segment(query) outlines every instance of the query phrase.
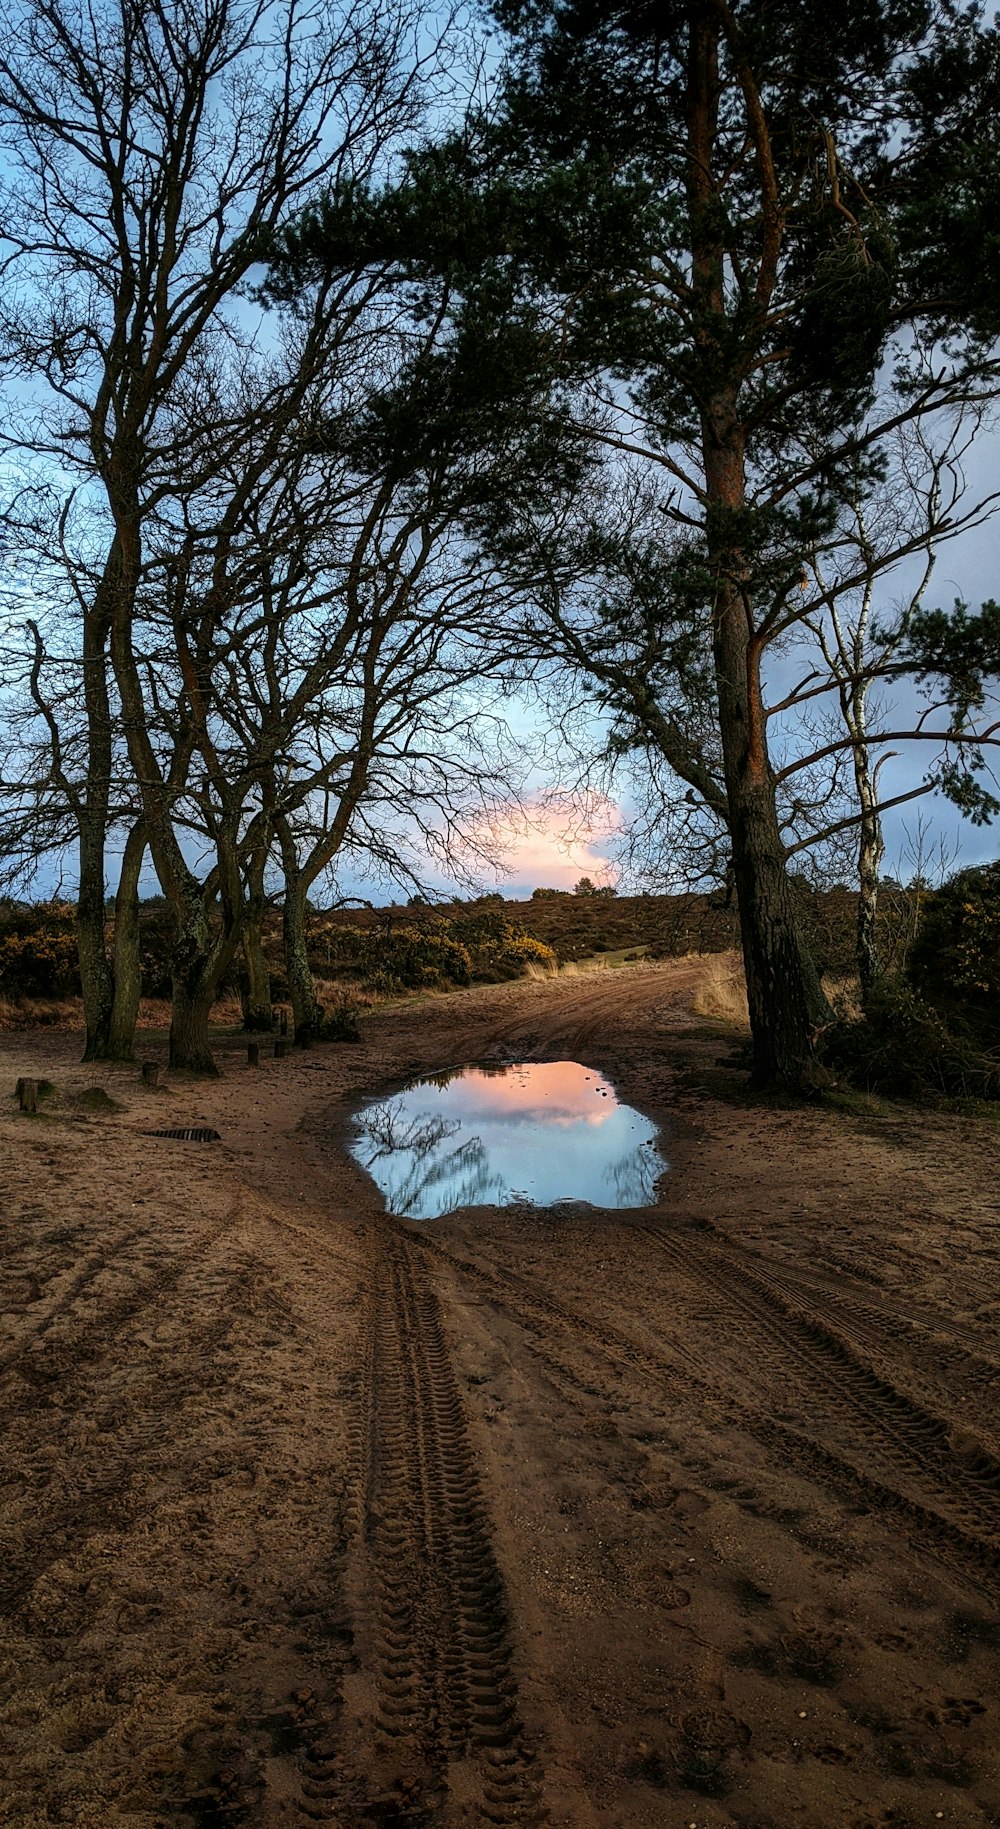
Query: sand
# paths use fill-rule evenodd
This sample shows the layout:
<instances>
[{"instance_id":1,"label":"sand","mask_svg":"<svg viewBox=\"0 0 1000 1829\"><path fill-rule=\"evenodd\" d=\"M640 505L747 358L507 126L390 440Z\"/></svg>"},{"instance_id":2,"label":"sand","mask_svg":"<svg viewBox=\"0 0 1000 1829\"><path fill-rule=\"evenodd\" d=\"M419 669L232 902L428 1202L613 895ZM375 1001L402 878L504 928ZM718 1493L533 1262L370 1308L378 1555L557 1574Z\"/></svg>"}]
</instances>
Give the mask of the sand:
<instances>
[{"instance_id":1,"label":"sand","mask_svg":"<svg viewBox=\"0 0 1000 1829\"><path fill-rule=\"evenodd\" d=\"M1000 1205L996 1125L952 1114L754 1108L728 1097L719 1032L689 1012L698 967L683 962L456 993L365 1019L361 1046L320 1049L248 1069L238 1037L220 1048L221 1079L144 1088L135 1067L80 1067L78 1035L49 1029L3 1038L4 1095L26 1072L55 1084L34 1119L0 1106L3 1218L0 1823L194 1829L217 1825L557 1825L567 1829L827 1829L1000 1823L1000 1339ZM670 1165L654 1209L467 1210L426 1225L392 1219L344 1146L353 1107L417 1070L439 1068L501 1048L521 1059L579 1059L610 1077L624 1098L662 1123ZM148 1129L213 1126L215 1144L150 1138Z\"/></svg>"}]
</instances>

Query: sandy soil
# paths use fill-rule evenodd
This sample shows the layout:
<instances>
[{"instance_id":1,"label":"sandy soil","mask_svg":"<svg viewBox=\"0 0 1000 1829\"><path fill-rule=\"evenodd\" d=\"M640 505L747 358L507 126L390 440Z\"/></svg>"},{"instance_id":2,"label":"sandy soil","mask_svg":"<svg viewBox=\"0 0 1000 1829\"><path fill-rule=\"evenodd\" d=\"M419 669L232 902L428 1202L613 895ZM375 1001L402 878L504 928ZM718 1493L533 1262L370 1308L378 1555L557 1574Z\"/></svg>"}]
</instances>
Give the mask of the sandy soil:
<instances>
[{"instance_id":1,"label":"sandy soil","mask_svg":"<svg viewBox=\"0 0 1000 1829\"><path fill-rule=\"evenodd\" d=\"M363 1044L247 1067L234 1040L218 1082L143 1088L135 1068L80 1068L77 1036L45 1032L3 1040L5 1081L32 1071L57 1087L35 1119L1 1107L3 1223L0 1822L191 1829L222 1825L559 1825L566 1829L768 1829L1000 1823L1000 1340L1000 1213L995 1126L950 1115L753 1109L718 1097L720 1039L687 1011L696 968L683 963L462 993L367 1020ZM342 1147L352 1105L396 1080L500 1048L526 1059L577 1058L608 1074L628 1100L662 1121L672 1165L654 1210L470 1211L424 1226L393 1220ZM216 1144L155 1140L144 1131L213 1125Z\"/></svg>"}]
</instances>

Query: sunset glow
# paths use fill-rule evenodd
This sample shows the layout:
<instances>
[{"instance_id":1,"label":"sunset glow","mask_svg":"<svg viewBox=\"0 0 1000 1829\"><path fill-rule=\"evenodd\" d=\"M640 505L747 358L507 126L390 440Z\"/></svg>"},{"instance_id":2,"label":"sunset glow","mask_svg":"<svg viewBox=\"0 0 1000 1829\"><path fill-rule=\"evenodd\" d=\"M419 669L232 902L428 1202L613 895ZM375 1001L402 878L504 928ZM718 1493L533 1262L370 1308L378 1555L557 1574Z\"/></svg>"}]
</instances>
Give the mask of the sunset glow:
<instances>
[{"instance_id":1,"label":"sunset glow","mask_svg":"<svg viewBox=\"0 0 1000 1829\"><path fill-rule=\"evenodd\" d=\"M582 876L589 876L597 885L614 881L615 873L606 854L623 821L620 807L606 796L592 793L581 808L557 797L532 804L525 813L515 812L473 835L498 855L499 882L509 894L528 895L535 886L571 890Z\"/></svg>"},{"instance_id":2,"label":"sunset glow","mask_svg":"<svg viewBox=\"0 0 1000 1829\"><path fill-rule=\"evenodd\" d=\"M502 1076L475 1068L465 1069L460 1080L452 1082L453 1108L467 1118L513 1120L521 1117L546 1126L565 1127L581 1122L593 1127L606 1123L619 1108L599 1075L575 1062L533 1063L530 1068L513 1068Z\"/></svg>"}]
</instances>

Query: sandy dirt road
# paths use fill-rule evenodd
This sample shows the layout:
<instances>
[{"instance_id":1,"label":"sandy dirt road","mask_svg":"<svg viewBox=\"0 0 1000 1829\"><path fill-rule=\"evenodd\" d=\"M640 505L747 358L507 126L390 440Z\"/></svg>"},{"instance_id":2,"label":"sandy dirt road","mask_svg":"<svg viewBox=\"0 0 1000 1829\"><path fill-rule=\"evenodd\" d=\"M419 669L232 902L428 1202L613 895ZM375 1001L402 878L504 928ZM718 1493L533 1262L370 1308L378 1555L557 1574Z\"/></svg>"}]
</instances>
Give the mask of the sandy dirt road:
<instances>
[{"instance_id":1,"label":"sandy dirt road","mask_svg":"<svg viewBox=\"0 0 1000 1829\"><path fill-rule=\"evenodd\" d=\"M49 1032L4 1039L5 1073L48 1077L57 1089L33 1120L3 1105L0 1577L0 1823L212 1829L218 1825L557 1825L564 1829L881 1829L881 1825L1000 1824L1000 1182L995 1125L951 1115L755 1109L720 1097L719 1039L688 1010L698 966L681 963L460 993L368 1020L363 1044L245 1068L238 1046L222 1050L219 1082L143 1088L135 1068L79 1068L76 1037ZM652 1209L467 1210L424 1226L393 1219L343 1148L354 1106L406 1077L499 1050L520 1059L578 1059L609 1075L625 1098L661 1122L671 1167ZM143 1132L202 1124L221 1132L214 1144L168 1141Z\"/></svg>"}]
</instances>

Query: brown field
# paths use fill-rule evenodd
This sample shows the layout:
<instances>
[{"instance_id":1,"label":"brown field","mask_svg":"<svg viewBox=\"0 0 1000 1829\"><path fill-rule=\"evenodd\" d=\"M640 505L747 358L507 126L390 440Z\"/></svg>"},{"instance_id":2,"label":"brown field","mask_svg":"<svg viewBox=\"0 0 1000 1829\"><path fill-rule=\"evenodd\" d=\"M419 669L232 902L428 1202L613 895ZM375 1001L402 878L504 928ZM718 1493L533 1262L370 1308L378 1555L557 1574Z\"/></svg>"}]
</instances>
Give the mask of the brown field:
<instances>
[{"instance_id":1,"label":"brown field","mask_svg":"<svg viewBox=\"0 0 1000 1829\"><path fill-rule=\"evenodd\" d=\"M78 1035L56 1027L2 1036L7 1091L26 1072L54 1083L35 1118L1 1105L3 1204L0 1823L174 1829L330 1823L336 1829L541 1824L567 1829L861 1829L1000 1824L1000 1221L996 1126L984 1119L898 1108L762 1109L741 1101L717 1017L698 961L679 961L426 997L364 1020L363 1043L245 1067L238 1036L221 1046L219 1081L144 1089L135 1068L80 1068ZM528 1059L579 1059L610 1075L625 1098L661 1121L671 1166L655 1208L630 1213L471 1209L426 1226L393 1220L342 1146L353 1105L405 1076L496 1049ZM212 1125L221 1143L153 1140L144 1130ZM150 1031L142 1055L166 1052Z\"/></svg>"}]
</instances>

